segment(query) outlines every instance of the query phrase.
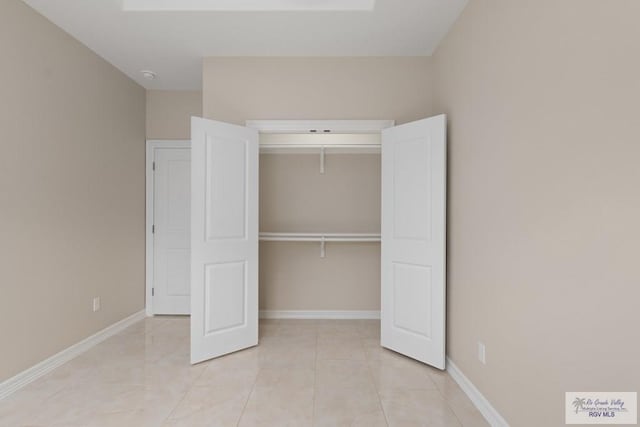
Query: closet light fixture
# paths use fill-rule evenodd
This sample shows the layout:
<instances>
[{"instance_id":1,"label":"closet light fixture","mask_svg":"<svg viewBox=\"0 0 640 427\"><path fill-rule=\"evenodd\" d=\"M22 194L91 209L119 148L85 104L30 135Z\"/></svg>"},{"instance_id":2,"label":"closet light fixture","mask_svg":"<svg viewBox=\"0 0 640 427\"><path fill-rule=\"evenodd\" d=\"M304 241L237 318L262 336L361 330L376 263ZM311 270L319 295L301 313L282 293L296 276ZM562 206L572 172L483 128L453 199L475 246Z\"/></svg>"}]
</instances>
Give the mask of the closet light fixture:
<instances>
[{"instance_id":1,"label":"closet light fixture","mask_svg":"<svg viewBox=\"0 0 640 427\"><path fill-rule=\"evenodd\" d=\"M376 0L325 0L321 1L315 0L122 0L122 11L236 11L240 12L265 11L372 11Z\"/></svg>"}]
</instances>

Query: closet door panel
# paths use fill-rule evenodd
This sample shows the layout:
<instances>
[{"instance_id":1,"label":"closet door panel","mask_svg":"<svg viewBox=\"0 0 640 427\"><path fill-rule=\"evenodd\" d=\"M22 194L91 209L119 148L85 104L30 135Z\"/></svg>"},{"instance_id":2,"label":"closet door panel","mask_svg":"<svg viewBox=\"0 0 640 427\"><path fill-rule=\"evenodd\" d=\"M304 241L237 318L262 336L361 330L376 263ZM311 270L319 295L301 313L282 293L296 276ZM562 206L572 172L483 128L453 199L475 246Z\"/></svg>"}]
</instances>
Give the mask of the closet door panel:
<instances>
[{"instance_id":1,"label":"closet door panel","mask_svg":"<svg viewBox=\"0 0 640 427\"><path fill-rule=\"evenodd\" d=\"M258 342L258 131L238 126L193 117L192 121L191 218L192 229L191 240L192 253L191 262L191 362L195 363L253 346Z\"/></svg>"},{"instance_id":2,"label":"closet door panel","mask_svg":"<svg viewBox=\"0 0 640 427\"><path fill-rule=\"evenodd\" d=\"M381 301L381 345L385 347L441 369L445 368L445 242L446 226L445 221L446 199L446 119L443 115L383 130L382 138L382 224L381 271L382 286Z\"/></svg>"}]
</instances>

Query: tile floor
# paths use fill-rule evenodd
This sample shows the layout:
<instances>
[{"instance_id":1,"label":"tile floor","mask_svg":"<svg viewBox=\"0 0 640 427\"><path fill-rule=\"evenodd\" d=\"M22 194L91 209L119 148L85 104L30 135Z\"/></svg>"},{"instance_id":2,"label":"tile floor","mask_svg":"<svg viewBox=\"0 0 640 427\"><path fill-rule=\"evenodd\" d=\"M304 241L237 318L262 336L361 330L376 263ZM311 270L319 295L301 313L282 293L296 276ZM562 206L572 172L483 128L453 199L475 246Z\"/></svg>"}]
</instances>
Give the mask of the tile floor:
<instances>
[{"instance_id":1,"label":"tile floor","mask_svg":"<svg viewBox=\"0 0 640 427\"><path fill-rule=\"evenodd\" d=\"M113 426L126 427L162 426L166 427L269 426L278 427L333 426L486 426L484 419L448 374L436 370L379 347L379 322L364 320L343 321L285 320L261 320L260 346L194 366L189 365L189 318L155 317L139 322L0 402L0 425L10 427L28 426L73 427Z\"/></svg>"}]
</instances>

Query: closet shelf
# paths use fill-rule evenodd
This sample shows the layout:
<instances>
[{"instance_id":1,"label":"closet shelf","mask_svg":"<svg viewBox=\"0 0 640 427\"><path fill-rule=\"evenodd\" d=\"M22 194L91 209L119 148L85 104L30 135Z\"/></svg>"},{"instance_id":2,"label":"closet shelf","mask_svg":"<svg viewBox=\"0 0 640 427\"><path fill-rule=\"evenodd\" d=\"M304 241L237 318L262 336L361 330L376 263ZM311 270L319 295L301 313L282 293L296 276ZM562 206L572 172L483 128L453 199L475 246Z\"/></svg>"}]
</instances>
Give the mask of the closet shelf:
<instances>
[{"instance_id":1,"label":"closet shelf","mask_svg":"<svg viewBox=\"0 0 640 427\"><path fill-rule=\"evenodd\" d=\"M325 259L326 253L325 245L329 242L381 242L381 234L353 233L265 233L259 233L259 241L294 242L316 242L320 243L320 257Z\"/></svg>"},{"instance_id":2,"label":"closet shelf","mask_svg":"<svg viewBox=\"0 0 640 427\"><path fill-rule=\"evenodd\" d=\"M273 154L278 153L298 154L303 153L319 153L320 157L320 174L325 174L325 155L336 153L350 154L357 153L361 154L370 153L381 154L381 144L356 144L352 145L342 144L334 145L324 144L320 145L312 144L260 144L260 153L269 153Z\"/></svg>"},{"instance_id":3,"label":"closet shelf","mask_svg":"<svg viewBox=\"0 0 640 427\"><path fill-rule=\"evenodd\" d=\"M334 149L338 152L338 150L347 149L353 150L357 149L370 150L381 150L381 144L260 144L259 147L261 151L276 150L284 150L288 149L297 150L313 149L317 150L322 148L329 149Z\"/></svg>"},{"instance_id":4,"label":"closet shelf","mask_svg":"<svg viewBox=\"0 0 640 427\"><path fill-rule=\"evenodd\" d=\"M265 232L259 234L259 240L266 241L319 242L381 242L381 235L372 233L269 233Z\"/></svg>"}]
</instances>

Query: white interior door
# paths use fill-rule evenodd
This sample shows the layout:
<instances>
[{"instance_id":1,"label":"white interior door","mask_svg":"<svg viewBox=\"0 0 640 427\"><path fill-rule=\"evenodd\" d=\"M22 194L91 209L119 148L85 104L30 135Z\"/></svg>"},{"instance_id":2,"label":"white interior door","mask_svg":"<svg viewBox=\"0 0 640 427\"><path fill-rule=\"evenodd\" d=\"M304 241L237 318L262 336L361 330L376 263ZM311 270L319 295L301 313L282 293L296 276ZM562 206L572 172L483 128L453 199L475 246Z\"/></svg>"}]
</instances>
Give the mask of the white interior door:
<instances>
[{"instance_id":1,"label":"white interior door","mask_svg":"<svg viewBox=\"0 0 640 427\"><path fill-rule=\"evenodd\" d=\"M258 136L257 130L199 118L192 118L191 211L191 362L195 363L253 346L258 344Z\"/></svg>"},{"instance_id":2,"label":"white interior door","mask_svg":"<svg viewBox=\"0 0 640 427\"><path fill-rule=\"evenodd\" d=\"M156 148L154 152L154 193L153 197L154 209L154 223L153 246L154 250L153 283L153 314L178 314L182 315L190 313L190 178L191 170L190 165L191 157L189 148Z\"/></svg>"},{"instance_id":3,"label":"white interior door","mask_svg":"<svg viewBox=\"0 0 640 427\"><path fill-rule=\"evenodd\" d=\"M446 176L446 117L441 115L434 117L386 129L382 133L382 244L381 345L385 347L441 369L445 369L445 296Z\"/></svg>"}]
</instances>

